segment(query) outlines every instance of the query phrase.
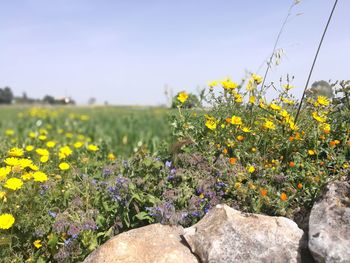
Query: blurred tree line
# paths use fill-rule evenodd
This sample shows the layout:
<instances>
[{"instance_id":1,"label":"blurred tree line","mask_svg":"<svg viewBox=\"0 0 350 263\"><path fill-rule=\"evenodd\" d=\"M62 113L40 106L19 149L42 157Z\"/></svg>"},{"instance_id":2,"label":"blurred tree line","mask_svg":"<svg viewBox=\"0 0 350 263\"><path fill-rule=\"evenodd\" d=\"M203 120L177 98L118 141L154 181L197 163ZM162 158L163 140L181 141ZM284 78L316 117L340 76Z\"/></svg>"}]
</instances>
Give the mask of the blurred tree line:
<instances>
[{"instance_id":1,"label":"blurred tree line","mask_svg":"<svg viewBox=\"0 0 350 263\"><path fill-rule=\"evenodd\" d=\"M0 88L0 104L43 104L58 105L62 105L75 104L75 101L69 97L66 97L56 98L50 95L46 95L41 99L29 98L25 92L20 96L14 96L14 95L10 87L3 87L5 88Z\"/></svg>"}]
</instances>

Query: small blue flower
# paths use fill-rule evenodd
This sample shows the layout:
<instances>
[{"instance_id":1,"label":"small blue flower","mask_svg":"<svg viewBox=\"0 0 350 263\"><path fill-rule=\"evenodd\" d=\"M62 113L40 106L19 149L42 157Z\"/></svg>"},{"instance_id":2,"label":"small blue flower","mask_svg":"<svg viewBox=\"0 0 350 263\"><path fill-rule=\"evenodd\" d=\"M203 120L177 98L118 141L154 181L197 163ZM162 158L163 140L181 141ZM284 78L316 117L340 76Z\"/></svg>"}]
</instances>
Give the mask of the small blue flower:
<instances>
[{"instance_id":1,"label":"small blue flower","mask_svg":"<svg viewBox=\"0 0 350 263\"><path fill-rule=\"evenodd\" d=\"M166 167L170 168L172 164L172 162L170 161L166 161L165 164Z\"/></svg>"},{"instance_id":2,"label":"small blue flower","mask_svg":"<svg viewBox=\"0 0 350 263\"><path fill-rule=\"evenodd\" d=\"M52 211L48 211L48 213L51 217L56 218L57 215L58 214Z\"/></svg>"}]
</instances>

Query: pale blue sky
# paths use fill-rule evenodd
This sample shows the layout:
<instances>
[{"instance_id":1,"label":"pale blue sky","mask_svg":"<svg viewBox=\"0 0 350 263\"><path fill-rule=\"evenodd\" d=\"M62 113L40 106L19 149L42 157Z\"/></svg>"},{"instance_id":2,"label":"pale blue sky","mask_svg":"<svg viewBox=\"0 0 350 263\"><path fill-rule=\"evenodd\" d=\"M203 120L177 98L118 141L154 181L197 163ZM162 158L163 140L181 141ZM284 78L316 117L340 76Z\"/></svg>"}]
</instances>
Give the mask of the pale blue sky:
<instances>
[{"instance_id":1,"label":"pale blue sky","mask_svg":"<svg viewBox=\"0 0 350 263\"><path fill-rule=\"evenodd\" d=\"M142 104L155 105L165 102L164 87L165 83L176 92L181 90L196 91L197 86L203 86L209 81L230 76L235 80L240 80L244 75L245 70L256 71L270 53L278 31L292 1L288 0L214 0L59 0L0 0L0 86L10 86L18 96L25 90L31 97L42 97L46 94L57 96L70 95L80 103L86 103L89 97L96 97L100 103L106 100L113 104ZM333 4L332 0L303 0L294 9L294 13L304 13L290 21L285 29L279 46L287 52L279 67L272 70L267 80L279 82L279 76L284 76L288 73L295 75L295 94L300 95L303 86L325 24ZM319 57L312 80L344 79L349 78L350 44L350 22L349 18L350 0L340 0L336 10Z\"/></svg>"}]
</instances>

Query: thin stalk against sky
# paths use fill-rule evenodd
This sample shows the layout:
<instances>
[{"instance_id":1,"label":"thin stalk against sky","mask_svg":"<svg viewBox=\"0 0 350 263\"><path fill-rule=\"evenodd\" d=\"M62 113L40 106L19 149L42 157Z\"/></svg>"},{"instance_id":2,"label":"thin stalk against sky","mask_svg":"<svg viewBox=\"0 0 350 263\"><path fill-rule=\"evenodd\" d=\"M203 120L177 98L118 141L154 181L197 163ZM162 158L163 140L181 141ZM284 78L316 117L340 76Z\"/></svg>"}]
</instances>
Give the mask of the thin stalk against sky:
<instances>
[{"instance_id":1,"label":"thin stalk against sky","mask_svg":"<svg viewBox=\"0 0 350 263\"><path fill-rule=\"evenodd\" d=\"M317 49L311 68L309 72L308 78L304 88L301 100L295 117L295 123L297 122L300 112L303 101L305 96L306 90L309 84L310 79L315 65L318 55L324 39L326 33L331 20L335 9L337 4L338 0L335 0L332 10L329 17L323 33Z\"/></svg>"}]
</instances>

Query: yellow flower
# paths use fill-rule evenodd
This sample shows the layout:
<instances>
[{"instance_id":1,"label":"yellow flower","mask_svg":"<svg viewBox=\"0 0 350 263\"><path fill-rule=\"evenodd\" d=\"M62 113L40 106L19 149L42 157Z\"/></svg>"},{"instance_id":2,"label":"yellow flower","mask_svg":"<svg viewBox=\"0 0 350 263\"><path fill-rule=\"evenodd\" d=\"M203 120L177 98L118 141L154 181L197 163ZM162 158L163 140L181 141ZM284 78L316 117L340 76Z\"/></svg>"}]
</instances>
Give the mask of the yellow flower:
<instances>
[{"instance_id":1,"label":"yellow flower","mask_svg":"<svg viewBox=\"0 0 350 263\"><path fill-rule=\"evenodd\" d=\"M33 165L32 163L29 167L31 170L36 171L40 168L36 165L34 163Z\"/></svg>"},{"instance_id":2,"label":"yellow flower","mask_svg":"<svg viewBox=\"0 0 350 263\"><path fill-rule=\"evenodd\" d=\"M64 146L60 148L59 151L59 159L63 159L69 156L73 153L70 147L68 146Z\"/></svg>"},{"instance_id":3,"label":"yellow flower","mask_svg":"<svg viewBox=\"0 0 350 263\"><path fill-rule=\"evenodd\" d=\"M49 151L46 149L42 148L38 148L37 150L36 148L36 153L41 156L48 156L49 155Z\"/></svg>"},{"instance_id":4,"label":"yellow flower","mask_svg":"<svg viewBox=\"0 0 350 263\"><path fill-rule=\"evenodd\" d=\"M283 88L288 91L289 90L295 87L289 84L285 84L284 86L283 84Z\"/></svg>"},{"instance_id":5,"label":"yellow flower","mask_svg":"<svg viewBox=\"0 0 350 263\"><path fill-rule=\"evenodd\" d=\"M70 165L68 163L64 162L60 163L59 166L60 170L64 171L69 169L70 167Z\"/></svg>"},{"instance_id":6,"label":"yellow flower","mask_svg":"<svg viewBox=\"0 0 350 263\"><path fill-rule=\"evenodd\" d=\"M328 106L330 103L329 99L327 97L323 96L318 96L317 99L317 103L320 105L324 106Z\"/></svg>"},{"instance_id":7,"label":"yellow flower","mask_svg":"<svg viewBox=\"0 0 350 263\"><path fill-rule=\"evenodd\" d=\"M44 163L48 162L49 158L49 156L47 155L43 156L40 157L40 162L43 163Z\"/></svg>"},{"instance_id":8,"label":"yellow flower","mask_svg":"<svg viewBox=\"0 0 350 263\"><path fill-rule=\"evenodd\" d=\"M73 138L73 134L69 132L64 135L68 138Z\"/></svg>"},{"instance_id":9,"label":"yellow flower","mask_svg":"<svg viewBox=\"0 0 350 263\"><path fill-rule=\"evenodd\" d=\"M0 229L7 229L11 228L15 221L15 219L11 214L5 213L6 214L1 214L0 217Z\"/></svg>"},{"instance_id":10,"label":"yellow flower","mask_svg":"<svg viewBox=\"0 0 350 263\"><path fill-rule=\"evenodd\" d=\"M0 191L0 199L2 199L6 200L6 192L2 191Z\"/></svg>"},{"instance_id":11,"label":"yellow flower","mask_svg":"<svg viewBox=\"0 0 350 263\"><path fill-rule=\"evenodd\" d=\"M242 121L241 117L240 117L233 115L231 119L231 124L238 125L242 125Z\"/></svg>"},{"instance_id":12,"label":"yellow flower","mask_svg":"<svg viewBox=\"0 0 350 263\"><path fill-rule=\"evenodd\" d=\"M28 136L33 139L34 138L36 138L37 134L34 132L29 132Z\"/></svg>"},{"instance_id":13,"label":"yellow flower","mask_svg":"<svg viewBox=\"0 0 350 263\"><path fill-rule=\"evenodd\" d=\"M235 102L240 103L244 102L243 101L243 98L241 94L236 94L234 95L235 99Z\"/></svg>"},{"instance_id":14,"label":"yellow flower","mask_svg":"<svg viewBox=\"0 0 350 263\"><path fill-rule=\"evenodd\" d=\"M270 108L277 111L281 110L281 106L277 105L278 104L271 103L270 106Z\"/></svg>"},{"instance_id":15,"label":"yellow flower","mask_svg":"<svg viewBox=\"0 0 350 263\"><path fill-rule=\"evenodd\" d=\"M313 112L312 115L313 118L317 121L321 123L322 123L326 122L327 118L324 114L320 114L317 112Z\"/></svg>"},{"instance_id":16,"label":"yellow flower","mask_svg":"<svg viewBox=\"0 0 350 263\"><path fill-rule=\"evenodd\" d=\"M312 156L316 154L314 150L310 149L308 150L308 154Z\"/></svg>"},{"instance_id":17,"label":"yellow flower","mask_svg":"<svg viewBox=\"0 0 350 263\"><path fill-rule=\"evenodd\" d=\"M290 105L294 105L296 103L292 100L290 100L286 98L282 97L281 96L281 101L285 103Z\"/></svg>"},{"instance_id":18,"label":"yellow flower","mask_svg":"<svg viewBox=\"0 0 350 263\"><path fill-rule=\"evenodd\" d=\"M6 178L7 176L11 171L11 167L7 166L5 167L1 167L0 170L0 181Z\"/></svg>"},{"instance_id":19,"label":"yellow flower","mask_svg":"<svg viewBox=\"0 0 350 263\"><path fill-rule=\"evenodd\" d=\"M23 181L17 178L11 178L9 179L5 182L4 187L5 187L12 190L17 190L21 188L23 184Z\"/></svg>"},{"instance_id":20,"label":"yellow flower","mask_svg":"<svg viewBox=\"0 0 350 263\"><path fill-rule=\"evenodd\" d=\"M13 148L12 148L8 151L8 155L14 157L20 157L24 155L24 153L23 149L15 147Z\"/></svg>"},{"instance_id":21,"label":"yellow flower","mask_svg":"<svg viewBox=\"0 0 350 263\"><path fill-rule=\"evenodd\" d=\"M42 134L43 135L39 135L38 139L42 141L46 140L47 138L47 136Z\"/></svg>"},{"instance_id":22,"label":"yellow flower","mask_svg":"<svg viewBox=\"0 0 350 263\"><path fill-rule=\"evenodd\" d=\"M255 104L256 100L256 97L254 96L250 96L249 99L249 103L254 104Z\"/></svg>"},{"instance_id":23,"label":"yellow flower","mask_svg":"<svg viewBox=\"0 0 350 263\"><path fill-rule=\"evenodd\" d=\"M28 173L24 173L21 177L22 179L26 181L32 179L33 177L33 173L31 172L26 172Z\"/></svg>"},{"instance_id":24,"label":"yellow flower","mask_svg":"<svg viewBox=\"0 0 350 263\"><path fill-rule=\"evenodd\" d=\"M270 120L266 120L264 124L263 125L264 128L267 129L275 130L276 128L275 124L271 121Z\"/></svg>"},{"instance_id":25,"label":"yellow flower","mask_svg":"<svg viewBox=\"0 0 350 263\"><path fill-rule=\"evenodd\" d=\"M52 141L48 141L46 144L46 145L48 148L52 148L55 147L56 143L57 142Z\"/></svg>"},{"instance_id":26,"label":"yellow flower","mask_svg":"<svg viewBox=\"0 0 350 263\"><path fill-rule=\"evenodd\" d=\"M177 99L182 103L184 103L188 98L189 97L188 93L187 93L183 91L182 93L181 91L178 95Z\"/></svg>"},{"instance_id":27,"label":"yellow flower","mask_svg":"<svg viewBox=\"0 0 350 263\"><path fill-rule=\"evenodd\" d=\"M207 119L205 123L205 126L211 130L215 130L217 127L217 120L216 122L215 118L211 117L207 117Z\"/></svg>"},{"instance_id":28,"label":"yellow flower","mask_svg":"<svg viewBox=\"0 0 350 263\"><path fill-rule=\"evenodd\" d=\"M247 85L246 84L246 89L247 91L251 91L255 89L256 87L256 82L255 84L254 79L249 79Z\"/></svg>"},{"instance_id":29,"label":"yellow flower","mask_svg":"<svg viewBox=\"0 0 350 263\"><path fill-rule=\"evenodd\" d=\"M259 102L259 107L263 109L266 109L267 107L264 100L260 99Z\"/></svg>"},{"instance_id":30,"label":"yellow flower","mask_svg":"<svg viewBox=\"0 0 350 263\"><path fill-rule=\"evenodd\" d=\"M14 135L15 131L14 133L14 130L10 129L7 129L5 132L5 133L7 136L11 136Z\"/></svg>"},{"instance_id":31,"label":"yellow flower","mask_svg":"<svg viewBox=\"0 0 350 263\"><path fill-rule=\"evenodd\" d=\"M218 82L216 81L210 81L212 82L208 83L208 86L212 88L218 85Z\"/></svg>"},{"instance_id":32,"label":"yellow flower","mask_svg":"<svg viewBox=\"0 0 350 263\"><path fill-rule=\"evenodd\" d=\"M237 189L241 188L241 184L242 185L240 182L236 182L234 185L234 188Z\"/></svg>"},{"instance_id":33,"label":"yellow flower","mask_svg":"<svg viewBox=\"0 0 350 263\"><path fill-rule=\"evenodd\" d=\"M249 189L254 190L256 189L256 187L253 182L249 182L248 185Z\"/></svg>"},{"instance_id":34,"label":"yellow flower","mask_svg":"<svg viewBox=\"0 0 350 263\"><path fill-rule=\"evenodd\" d=\"M74 145L74 148L78 149L82 147L83 146L83 142L77 141L79 142L74 143L73 147Z\"/></svg>"},{"instance_id":35,"label":"yellow flower","mask_svg":"<svg viewBox=\"0 0 350 263\"><path fill-rule=\"evenodd\" d=\"M44 182L48 180L48 178L46 174L42 172L38 171L34 173L33 174L34 181L39 182Z\"/></svg>"},{"instance_id":36,"label":"yellow flower","mask_svg":"<svg viewBox=\"0 0 350 263\"><path fill-rule=\"evenodd\" d=\"M38 250L41 246L42 248L41 240L35 240L33 243L33 244Z\"/></svg>"},{"instance_id":37,"label":"yellow flower","mask_svg":"<svg viewBox=\"0 0 350 263\"><path fill-rule=\"evenodd\" d=\"M255 169L255 167L253 166L249 166L247 169L249 173L254 173Z\"/></svg>"},{"instance_id":38,"label":"yellow flower","mask_svg":"<svg viewBox=\"0 0 350 263\"><path fill-rule=\"evenodd\" d=\"M18 163L20 167L24 169L24 168L28 167L32 164L32 160L28 159L21 158L23 159L19 159Z\"/></svg>"},{"instance_id":39,"label":"yellow flower","mask_svg":"<svg viewBox=\"0 0 350 263\"><path fill-rule=\"evenodd\" d=\"M248 127L242 127L241 129L243 132L248 133L252 132L252 130Z\"/></svg>"},{"instance_id":40,"label":"yellow flower","mask_svg":"<svg viewBox=\"0 0 350 263\"><path fill-rule=\"evenodd\" d=\"M108 159L112 161L116 159L116 157L113 153L109 153L107 157Z\"/></svg>"},{"instance_id":41,"label":"yellow flower","mask_svg":"<svg viewBox=\"0 0 350 263\"><path fill-rule=\"evenodd\" d=\"M80 118L80 120L85 121L89 120L91 118L87 115L81 115Z\"/></svg>"},{"instance_id":42,"label":"yellow flower","mask_svg":"<svg viewBox=\"0 0 350 263\"><path fill-rule=\"evenodd\" d=\"M291 117L288 121L289 126L291 130L295 131L299 129L299 128L294 122Z\"/></svg>"},{"instance_id":43,"label":"yellow flower","mask_svg":"<svg viewBox=\"0 0 350 263\"><path fill-rule=\"evenodd\" d=\"M27 152L32 152L30 151L34 150L34 146L32 145L27 145L25 149Z\"/></svg>"},{"instance_id":44,"label":"yellow flower","mask_svg":"<svg viewBox=\"0 0 350 263\"><path fill-rule=\"evenodd\" d=\"M256 74L252 74L252 78L256 83L256 84L260 85L258 84L262 83L263 78L260 76Z\"/></svg>"},{"instance_id":45,"label":"yellow flower","mask_svg":"<svg viewBox=\"0 0 350 263\"><path fill-rule=\"evenodd\" d=\"M88 150L94 152L95 152L99 150L99 147L98 146L93 144L89 144L87 147Z\"/></svg>"},{"instance_id":46,"label":"yellow flower","mask_svg":"<svg viewBox=\"0 0 350 263\"><path fill-rule=\"evenodd\" d=\"M284 118L289 118L290 117L289 113L285 110L284 109L280 111L279 114L281 116Z\"/></svg>"},{"instance_id":47,"label":"yellow flower","mask_svg":"<svg viewBox=\"0 0 350 263\"><path fill-rule=\"evenodd\" d=\"M321 127L323 130L323 132L327 134L330 133L331 129L331 125L327 123L323 123L321 126Z\"/></svg>"},{"instance_id":48,"label":"yellow flower","mask_svg":"<svg viewBox=\"0 0 350 263\"><path fill-rule=\"evenodd\" d=\"M41 129L40 128L39 133L43 135L47 135L48 133L49 132L45 129Z\"/></svg>"},{"instance_id":49,"label":"yellow flower","mask_svg":"<svg viewBox=\"0 0 350 263\"><path fill-rule=\"evenodd\" d=\"M222 81L221 80L221 84L225 90L232 90L238 87L238 84L232 81L230 81L232 80L228 78L226 79Z\"/></svg>"},{"instance_id":50,"label":"yellow flower","mask_svg":"<svg viewBox=\"0 0 350 263\"><path fill-rule=\"evenodd\" d=\"M11 166L15 166L19 165L19 159L14 157L9 157L11 158L7 158L3 161L8 165Z\"/></svg>"},{"instance_id":51,"label":"yellow flower","mask_svg":"<svg viewBox=\"0 0 350 263\"><path fill-rule=\"evenodd\" d=\"M11 169L13 173L18 173L22 171L24 169L22 167L18 165L19 166L12 166L12 169Z\"/></svg>"}]
</instances>

